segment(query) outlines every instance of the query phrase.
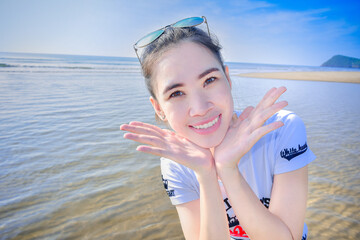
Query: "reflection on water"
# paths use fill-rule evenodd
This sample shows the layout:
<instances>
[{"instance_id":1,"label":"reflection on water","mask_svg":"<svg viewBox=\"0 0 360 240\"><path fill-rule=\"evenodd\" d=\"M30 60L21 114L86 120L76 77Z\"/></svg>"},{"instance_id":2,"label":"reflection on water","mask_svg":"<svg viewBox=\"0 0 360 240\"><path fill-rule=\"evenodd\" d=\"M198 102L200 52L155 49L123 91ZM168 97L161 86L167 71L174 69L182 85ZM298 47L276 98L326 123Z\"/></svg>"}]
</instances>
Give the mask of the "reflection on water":
<instances>
[{"instance_id":1,"label":"reflection on water","mask_svg":"<svg viewBox=\"0 0 360 240\"><path fill-rule=\"evenodd\" d=\"M76 66L62 58L61 68L57 68L58 62L52 58L52 70L36 65L36 67L0 68L0 239L183 239L176 211L171 205L162 185L158 158L139 153L134 150L137 144L123 139L122 132L118 130L121 123L137 120L154 123L153 113L137 63L110 58L111 64L101 58L82 63L78 61L75 69L67 66ZM239 109L256 104L270 87L284 85L289 89L283 98L289 101L287 109L295 111L304 121L307 127L308 144L318 158L309 166L309 197L306 221L309 227L310 239L359 239L360 160L360 121L360 88L360 84L254 79L232 76L235 105ZM25 64L34 64L28 57Z\"/></svg>"}]
</instances>

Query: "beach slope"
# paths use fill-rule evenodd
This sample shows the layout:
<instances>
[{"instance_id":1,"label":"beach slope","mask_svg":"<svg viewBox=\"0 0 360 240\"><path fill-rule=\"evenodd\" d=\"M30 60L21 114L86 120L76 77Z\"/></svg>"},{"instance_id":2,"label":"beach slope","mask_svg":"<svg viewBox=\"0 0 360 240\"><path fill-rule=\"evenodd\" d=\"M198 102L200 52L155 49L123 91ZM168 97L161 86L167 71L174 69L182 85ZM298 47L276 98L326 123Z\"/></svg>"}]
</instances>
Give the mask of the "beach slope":
<instances>
[{"instance_id":1,"label":"beach slope","mask_svg":"<svg viewBox=\"0 0 360 240\"><path fill-rule=\"evenodd\" d=\"M237 75L242 77L261 78L280 79L295 80L321 81L334 82L341 82L356 83L360 83L360 71L327 71L329 72L323 71L316 71L312 72L275 72L253 73L245 73Z\"/></svg>"}]
</instances>

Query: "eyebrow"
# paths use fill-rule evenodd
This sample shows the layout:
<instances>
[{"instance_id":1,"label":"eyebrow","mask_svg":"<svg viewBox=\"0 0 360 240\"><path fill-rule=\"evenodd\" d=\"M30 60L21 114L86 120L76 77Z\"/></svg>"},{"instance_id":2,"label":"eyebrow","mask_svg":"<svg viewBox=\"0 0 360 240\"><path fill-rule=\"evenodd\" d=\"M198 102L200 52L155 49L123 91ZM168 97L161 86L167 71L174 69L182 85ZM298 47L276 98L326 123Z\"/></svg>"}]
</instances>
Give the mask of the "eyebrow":
<instances>
[{"instance_id":1,"label":"eyebrow","mask_svg":"<svg viewBox=\"0 0 360 240\"><path fill-rule=\"evenodd\" d=\"M169 91L175 88L179 87L183 87L185 85L181 83L177 83L167 86L163 92L164 95ZM199 74L198 79L200 79L212 72L217 71L219 71L219 69L214 67L209 69L208 69L203 72L204 73Z\"/></svg>"},{"instance_id":2,"label":"eyebrow","mask_svg":"<svg viewBox=\"0 0 360 240\"><path fill-rule=\"evenodd\" d=\"M163 92L164 95L169 91L175 88L179 87L183 87L184 85L185 84L178 83L171 85L167 86Z\"/></svg>"},{"instance_id":3,"label":"eyebrow","mask_svg":"<svg viewBox=\"0 0 360 240\"><path fill-rule=\"evenodd\" d=\"M212 72L217 71L221 71L217 68L213 67L213 68L208 69L202 73L198 76L198 79L200 79Z\"/></svg>"}]
</instances>

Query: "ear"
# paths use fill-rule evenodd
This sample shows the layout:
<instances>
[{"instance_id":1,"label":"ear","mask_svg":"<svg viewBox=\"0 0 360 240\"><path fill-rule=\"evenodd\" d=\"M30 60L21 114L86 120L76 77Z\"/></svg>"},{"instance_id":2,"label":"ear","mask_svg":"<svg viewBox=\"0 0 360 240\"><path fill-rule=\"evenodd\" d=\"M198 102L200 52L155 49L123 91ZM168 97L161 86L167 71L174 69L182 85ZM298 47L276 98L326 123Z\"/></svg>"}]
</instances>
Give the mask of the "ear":
<instances>
[{"instance_id":1,"label":"ear","mask_svg":"<svg viewBox=\"0 0 360 240\"><path fill-rule=\"evenodd\" d=\"M230 86L230 88L232 88L232 84L229 73L229 69L227 65L225 65L225 74Z\"/></svg>"},{"instance_id":2,"label":"ear","mask_svg":"<svg viewBox=\"0 0 360 240\"><path fill-rule=\"evenodd\" d=\"M160 105L156 99L154 99L151 95L149 99L153 107L155 112L156 112L156 114L159 118L160 119L163 121L165 120L164 116L165 117L163 110L162 110Z\"/></svg>"}]
</instances>

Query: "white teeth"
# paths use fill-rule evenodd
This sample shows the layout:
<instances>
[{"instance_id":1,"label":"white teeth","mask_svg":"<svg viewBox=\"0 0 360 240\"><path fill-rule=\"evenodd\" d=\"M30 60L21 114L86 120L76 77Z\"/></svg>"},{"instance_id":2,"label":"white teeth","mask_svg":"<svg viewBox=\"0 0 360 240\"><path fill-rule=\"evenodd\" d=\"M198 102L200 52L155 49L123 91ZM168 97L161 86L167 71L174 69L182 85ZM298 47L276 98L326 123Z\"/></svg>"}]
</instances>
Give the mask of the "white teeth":
<instances>
[{"instance_id":1,"label":"white teeth","mask_svg":"<svg viewBox=\"0 0 360 240\"><path fill-rule=\"evenodd\" d=\"M218 119L219 121L219 115L217 118L210 122L202 125L194 126L192 126L196 129L205 129L210 127L217 123Z\"/></svg>"}]
</instances>

